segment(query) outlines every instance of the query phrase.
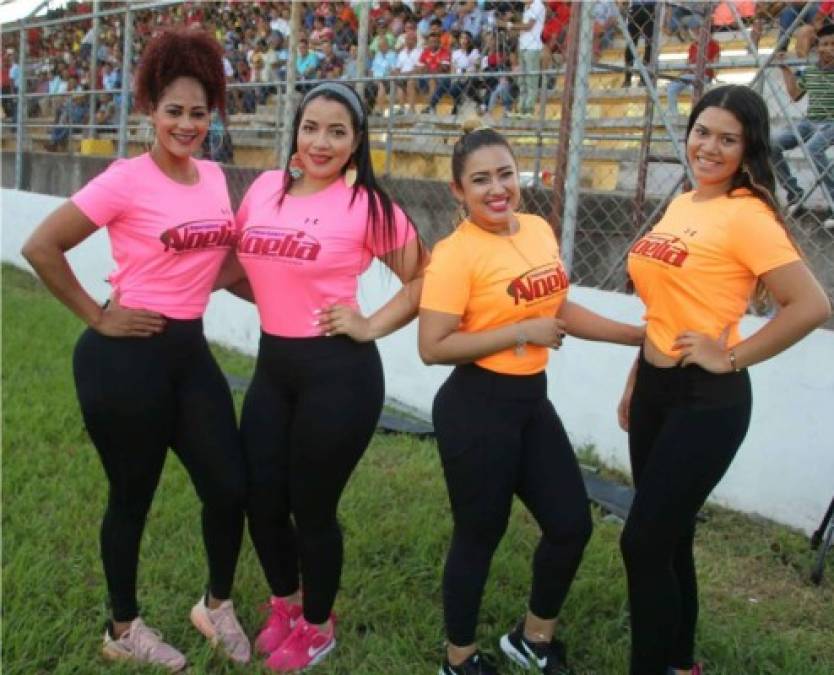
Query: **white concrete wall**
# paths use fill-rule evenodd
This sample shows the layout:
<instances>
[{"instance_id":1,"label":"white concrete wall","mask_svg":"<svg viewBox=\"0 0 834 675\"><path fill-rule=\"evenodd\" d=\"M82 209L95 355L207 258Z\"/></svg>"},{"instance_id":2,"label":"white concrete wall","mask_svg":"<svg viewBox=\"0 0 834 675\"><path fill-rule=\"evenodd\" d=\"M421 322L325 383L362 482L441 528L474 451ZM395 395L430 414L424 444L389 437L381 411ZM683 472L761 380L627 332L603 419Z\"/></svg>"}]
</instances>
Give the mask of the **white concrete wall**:
<instances>
[{"instance_id":1,"label":"white concrete wall","mask_svg":"<svg viewBox=\"0 0 834 675\"><path fill-rule=\"evenodd\" d=\"M809 532L817 526L834 492L834 332L818 330L797 346L774 359L751 369L754 392L754 409L750 431L732 467L712 496L716 502L742 511L753 512ZM548 370L550 395L576 445L592 442L599 456L610 465L628 470L626 436L617 428L615 410L625 378L635 353L634 349L568 339L562 349L553 355ZM415 323L379 342L385 367L387 395L428 416L434 394L450 370L446 367L426 367L418 360ZM29 193L2 190L2 259L26 267L18 251L27 235L62 199ZM257 317L252 306L220 292L212 299L206 318L206 332L212 340L255 354L259 332ZM112 265L106 236L101 232L70 252L70 260L83 284L96 298L105 299L109 290L104 280ZM642 306L637 298L574 286L570 298L606 316L638 323ZM362 280L359 299L364 309L374 309L396 291L398 284L391 275L374 266ZM743 323L743 333L750 334L763 322L749 316Z\"/></svg>"}]
</instances>

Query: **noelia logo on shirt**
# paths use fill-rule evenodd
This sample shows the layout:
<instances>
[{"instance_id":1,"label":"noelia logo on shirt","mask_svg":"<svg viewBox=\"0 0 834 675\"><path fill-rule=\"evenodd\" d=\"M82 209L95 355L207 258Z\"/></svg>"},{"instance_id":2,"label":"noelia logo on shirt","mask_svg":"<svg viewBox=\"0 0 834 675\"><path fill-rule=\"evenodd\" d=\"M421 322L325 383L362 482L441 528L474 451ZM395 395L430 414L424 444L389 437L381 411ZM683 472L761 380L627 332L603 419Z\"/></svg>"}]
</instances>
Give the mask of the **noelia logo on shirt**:
<instances>
[{"instance_id":1,"label":"noelia logo on shirt","mask_svg":"<svg viewBox=\"0 0 834 675\"><path fill-rule=\"evenodd\" d=\"M190 221L167 229L160 235L160 239L165 246L164 252L171 250L176 253L218 248L226 248L234 246L237 241L237 236L234 226L230 220L202 220Z\"/></svg>"},{"instance_id":2,"label":"noelia logo on shirt","mask_svg":"<svg viewBox=\"0 0 834 675\"><path fill-rule=\"evenodd\" d=\"M522 301L529 303L554 295L568 288L569 284L569 279L562 265L547 264L530 270L511 281L507 288L507 292L514 300L516 306Z\"/></svg>"},{"instance_id":3,"label":"noelia logo on shirt","mask_svg":"<svg viewBox=\"0 0 834 675\"><path fill-rule=\"evenodd\" d=\"M238 243L238 253L242 256L262 257L277 259L290 259L304 261L315 261L322 247L319 241L302 230L262 227L253 227L245 230Z\"/></svg>"},{"instance_id":4,"label":"noelia logo on shirt","mask_svg":"<svg viewBox=\"0 0 834 675\"><path fill-rule=\"evenodd\" d=\"M660 261L676 267L681 267L689 254L686 244L678 237L670 234L650 233L636 242L630 251L631 254Z\"/></svg>"}]
</instances>

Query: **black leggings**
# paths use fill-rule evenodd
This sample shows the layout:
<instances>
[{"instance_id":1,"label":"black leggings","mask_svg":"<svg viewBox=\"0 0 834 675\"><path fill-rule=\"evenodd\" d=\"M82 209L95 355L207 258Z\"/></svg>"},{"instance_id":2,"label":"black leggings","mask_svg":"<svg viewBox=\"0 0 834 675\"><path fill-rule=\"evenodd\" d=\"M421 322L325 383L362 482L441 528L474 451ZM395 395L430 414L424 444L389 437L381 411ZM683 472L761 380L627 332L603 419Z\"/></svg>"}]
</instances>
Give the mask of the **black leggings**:
<instances>
[{"instance_id":1,"label":"black leggings","mask_svg":"<svg viewBox=\"0 0 834 675\"><path fill-rule=\"evenodd\" d=\"M342 537L337 518L338 503L349 478L372 437L381 412L384 396L382 365L375 343L358 343L346 337L283 338L262 333L255 373L244 403L241 424L242 442L248 470L249 500L247 508L250 534L273 595L286 597L299 589L299 561L303 590L304 617L313 624L324 623L330 615L341 576L343 554Z\"/></svg>"},{"instance_id":2,"label":"black leggings","mask_svg":"<svg viewBox=\"0 0 834 675\"><path fill-rule=\"evenodd\" d=\"M87 430L100 456L109 484L109 497L101 529L101 552L114 620L129 621L137 616L136 581L140 542L145 522L164 464L168 447L172 448L186 468L202 503L202 528L209 566L209 588L215 599L229 598L243 532L245 493L244 472L232 399L226 382L205 341L201 319L187 321L168 319L164 332L151 338L108 338L88 328L81 336L73 353L76 388Z\"/></svg>"},{"instance_id":3,"label":"black leggings","mask_svg":"<svg viewBox=\"0 0 834 675\"><path fill-rule=\"evenodd\" d=\"M593 529L584 485L569 439L546 393L546 375L515 376L495 373L472 364L456 367L434 399L433 418L453 515L454 530L443 577L444 612L448 641L457 646L473 644L482 594L493 555L506 529L514 493L524 502L543 532L533 558L533 579L528 608L540 618L553 619L558 615Z\"/></svg>"},{"instance_id":4,"label":"black leggings","mask_svg":"<svg viewBox=\"0 0 834 675\"><path fill-rule=\"evenodd\" d=\"M641 355L630 410L629 446L636 493L621 539L621 546L626 568L631 612L632 649L631 675L665 675L668 667L687 669L693 665L694 637L698 611L697 589L693 551L696 515L729 466L746 434L751 414L751 392L747 371L720 375L711 374L697 366L666 368L653 367Z\"/></svg>"},{"instance_id":5,"label":"black leggings","mask_svg":"<svg viewBox=\"0 0 834 675\"><path fill-rule=\"evenodd\" d=\"M636 47L642 34L644 42L643 60L647 68L650 68L656 6L655 4L635 4L627 9L627 26L629 34ZM630 77L635 55L630 50L627 45L624 53L625 73L626 77Z\"/></svg>"}]
</instances>

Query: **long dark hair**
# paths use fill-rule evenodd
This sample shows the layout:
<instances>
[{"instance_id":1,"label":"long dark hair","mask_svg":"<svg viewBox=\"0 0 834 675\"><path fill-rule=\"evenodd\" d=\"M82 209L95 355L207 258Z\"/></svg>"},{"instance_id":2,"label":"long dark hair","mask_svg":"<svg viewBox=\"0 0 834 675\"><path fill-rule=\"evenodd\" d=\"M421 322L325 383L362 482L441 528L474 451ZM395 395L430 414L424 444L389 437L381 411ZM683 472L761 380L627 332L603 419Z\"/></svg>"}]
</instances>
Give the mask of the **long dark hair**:
<instances>
[{"instance_id":1,"label":"long dark hair","mask_svg":"<svg viewBox=\"0 0 834 675\"><path fill-rule=\"evenodd\" d=\"M372 240L382 243L384 250L389 251L402 247L402 243L397 240L393 202L384 189L378 182L374 173L370 151L367 122L367 112L361 99L355 91L343 84L337 87L331 82L331 86L306 97L298 107L293 120L291 145L284 171L283 185L277 205L281 206L293 183L290 166L293 155L297 152L297 138L304 111L309 103L318 98L339 102L347 111L350 117L353 131L358 141L357 148L341 170L343 176L352 162L355 166L356 180L353 186L350 207L354 203L361 190L367 193L368 211L367 221ZM410 226L416 230L413 222L404 209L400 206ZM362 112L361 116L357 114L357 104ZM419 232L416 241L420 242ZM355 97L352 101L347 97Z\"/></svg>"},{"instance_id":2,"label":"long dark hair","mask_svg":"<svg viewBox=\"0 0 834 675\"><path fill-rule=\"evenodd\" d=\"M725 85L708 91L695 105L689 117L687 127L687 139L699 115L708 107L717 107L728 111L739 121L743 130L744 151L739 169L732 179L730 192L740 188L746 188L773 210L778 219L784 224L776 195L776 180L770 160L770 129L768 108L762 98L751 88L740 85Z\"/></svg>"},{"instance_id":3,"label":"long dark hair","mask_svg":"<svg viewBox=\"0 0 834 675\"><path fill-rule=\"evenodd\" d=\"M686 135L687 143L692 129L699 115L708 107L716 107L730 112L742 126L744 148L740 168L732 178L729 193L740 188L745 188L770 208L774 216L784 229L789 239L800 254L800 250L787 227L776 197L776 181L770 159L770 129L768 109L763 99L751 88L740 85L726 85L709 90L694 106L688 120ZM756 308L763 308L769 304L768 295L763 283L759 279L756 289Z\"/></svg>"}]
</instances>

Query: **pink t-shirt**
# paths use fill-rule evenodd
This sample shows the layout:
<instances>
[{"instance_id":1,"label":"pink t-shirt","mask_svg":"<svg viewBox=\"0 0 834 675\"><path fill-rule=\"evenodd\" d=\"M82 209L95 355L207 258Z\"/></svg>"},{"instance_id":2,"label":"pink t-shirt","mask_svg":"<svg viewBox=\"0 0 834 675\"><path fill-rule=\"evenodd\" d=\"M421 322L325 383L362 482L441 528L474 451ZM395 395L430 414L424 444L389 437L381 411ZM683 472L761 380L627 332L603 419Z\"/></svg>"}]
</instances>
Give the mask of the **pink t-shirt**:
<instances>
[{"instance_id":1,"label":"pink t-shirt","mask_svg":"<svg viewBox=\"0 0 834 675\"><path fill-rule=\"evenodd\" d=\"M401 209L395 205L395 240L386 244L372 236L368 220L367 194L363 191L358 192L354 205L350 205L352 191L341 178L316 194L298 197L287 195L279 209L278 200L283 184L283 172L274 170L262 173L249 188L237 213L239 234L237 255L249 278L264 331L269 334L286 337L308 337L320 335L320 329L314 325L316 310L335 303L357 307L356 295L358 278L369 266L372 258L400 248L415 237L414 229Z\"/></svg>"},{"instance_id":2,"label":"pink t-shirt","mask_svg":"<svg viewBox=\"0 0 834 675\"><path fill-rule=\"evenodd\" d=\"M173 319L194 319L202 316L219 269L228 251L235 244L236 232L224 174L219 166L211 161L194 160L199 173L199 183L190 186L178 183L165 175L147 153L134 158L116 161L71 197L72 202L96 225L107 227L116 268L109 277L110 284L120 293L120 302L124 307L155 311Z\"/></svg>"}]
</instances>

